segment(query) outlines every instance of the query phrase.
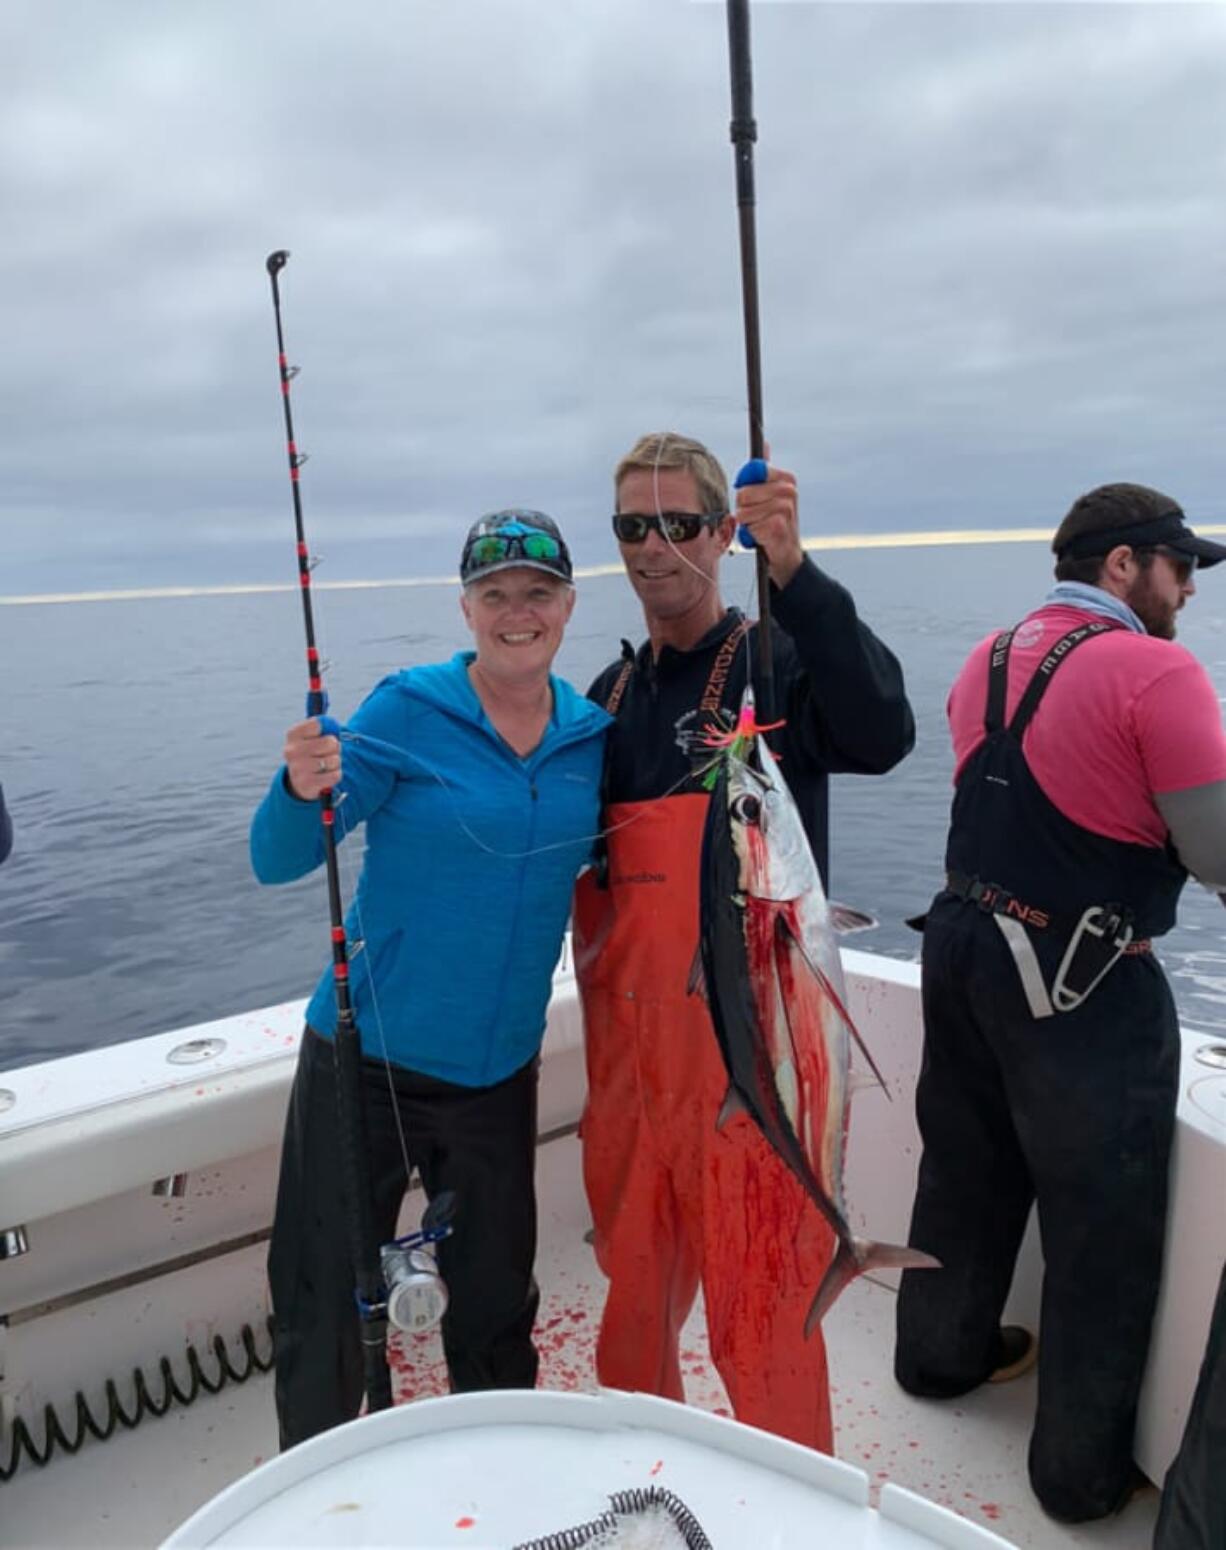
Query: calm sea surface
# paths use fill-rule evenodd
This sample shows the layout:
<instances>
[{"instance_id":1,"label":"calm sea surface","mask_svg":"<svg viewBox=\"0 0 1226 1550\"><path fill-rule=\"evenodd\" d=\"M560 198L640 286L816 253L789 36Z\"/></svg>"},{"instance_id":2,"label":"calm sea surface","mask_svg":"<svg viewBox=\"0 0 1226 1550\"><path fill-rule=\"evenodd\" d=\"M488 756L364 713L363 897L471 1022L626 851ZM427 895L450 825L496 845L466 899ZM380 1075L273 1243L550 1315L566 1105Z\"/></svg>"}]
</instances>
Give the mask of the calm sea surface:
<instances>
[{"instance_id":1,"label":"calm sea surface","mask_svg":"<svg viewBox=\"0 0 1226 1550\"><path fill-rule=\"evenodd\" d=\"M0 870L0 1069L126 1040L305 995L327 955L327 911L322 874L278 889L257 886L247 861L247 824L279 759L284 728L302 715L304 673L300 601L290 594L0 607L6 724L0 774L17 830L15 853ZM917 751L888 777L837 777L832 788L832 887L838 897L874 912L882 924L853 945L902 957L916 957L918 939L901 921L925 906L940 875L952 764L942 709L949 686L972 643L1033 607L1048 586L1049 558L1041 544L840 552L822 562L853 591L862 614L901 657L919 726ZM318 594L315 613L335 710L345 717L384 671L448 655L467 640L454 590L426 587ZM1226 1029L1226 914L1215 898L1191 884L1162 952L1187 1024ZM620 576L587 580L557 668L582 686L616 653L618 637L642 633L634 597ZM1200 657L1226 699L1226 579L1212 573L1183 615L1180 638ZM750 566L739 558L726 568L725 597L744 603ZM342 872L351 886L358 857L352 844Z\"/></svg>"}]
</instances>

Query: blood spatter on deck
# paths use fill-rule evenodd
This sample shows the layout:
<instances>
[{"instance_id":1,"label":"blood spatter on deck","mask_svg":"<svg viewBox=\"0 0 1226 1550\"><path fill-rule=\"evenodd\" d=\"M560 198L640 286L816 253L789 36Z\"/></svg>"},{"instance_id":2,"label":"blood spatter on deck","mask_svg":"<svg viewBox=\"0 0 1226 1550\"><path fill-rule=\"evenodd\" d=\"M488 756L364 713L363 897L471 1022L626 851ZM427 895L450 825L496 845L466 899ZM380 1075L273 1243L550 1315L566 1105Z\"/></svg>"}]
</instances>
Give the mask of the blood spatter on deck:
<instances>
[{"instance_id":1,"label":"blood spatter on deck","mask_svg":"<svg viewBox=\"0 0 1226 1550\"><path fill-rule=\"evenodd\" d=\"M596 1289L578 1288L544 1299L533 1337L541 1360L538 1387L563 1391L596 1392L595 1351L601 1297ZM388 1354L396 1403L448 1393L449 1385L438 1331L412 1337L396 1331L389 1337Z\"/></svg>"},{"instance_id":2,"label":"blood spatter on deck","mask_svg":"<svg viewBox=\"0 0 1226 1550\"><path fill-rule=\"evenodd\" d=\"M591 1393L598 1391L595 1357L604 1293L604 1283L595 1278L562 1274L555 1277L558 1289L543 1298L533 1337L540 1357L538 1387L557 1391ZM388 1360L396 1403L446 1394L450 1389L438 1330L413 1337L394 1330L388 1334ZM688 1328L681 1349L689 1403L718 1414L730 1415L721 1382L711 1366L697 1309L694 1330Z\"/></svg>"}]
</instances>

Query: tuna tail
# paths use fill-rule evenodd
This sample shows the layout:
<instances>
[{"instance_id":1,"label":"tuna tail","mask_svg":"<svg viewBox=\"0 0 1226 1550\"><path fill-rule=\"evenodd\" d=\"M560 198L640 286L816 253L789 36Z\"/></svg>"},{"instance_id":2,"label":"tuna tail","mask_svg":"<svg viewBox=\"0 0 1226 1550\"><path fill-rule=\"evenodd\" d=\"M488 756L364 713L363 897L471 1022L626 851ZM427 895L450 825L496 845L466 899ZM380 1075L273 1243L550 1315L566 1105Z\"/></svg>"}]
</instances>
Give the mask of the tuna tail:
<instances>
[{"instance_id":1,"label":"tuna tail","mask_svg":"<svg viewBox=\"0 0 1226 1550\"><path fill-rule=\"evenodd\" d=\"M844 1288L859 1275L886 1268L941 1268L941 1262L928 1254L912 1248L853 1238L840 1238L837 1252L816 1292L804 1324L804 1336L809 1338Z\"/></svg>"}]
</instances>

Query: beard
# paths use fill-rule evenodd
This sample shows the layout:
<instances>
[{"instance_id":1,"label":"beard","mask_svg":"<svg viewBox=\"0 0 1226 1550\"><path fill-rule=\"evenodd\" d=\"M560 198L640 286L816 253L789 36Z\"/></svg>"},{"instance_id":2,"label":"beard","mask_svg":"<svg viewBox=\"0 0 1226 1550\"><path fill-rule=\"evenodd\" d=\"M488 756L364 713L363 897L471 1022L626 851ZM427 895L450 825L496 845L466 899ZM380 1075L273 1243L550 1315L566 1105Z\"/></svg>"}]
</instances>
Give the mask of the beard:
<instances>
[{"instance_id":1,"label":"beard","mask_svg":"<svg viewBox=\"0 0 1226 1550\"><path fill-rule=\"evenodd\" d=\"M1177 634L1176 615L1180 604L1172 604L1158 594L1150 570L1144 570L1137 576L1125 599L1144 625L1148 634L1161 639L1174 640Z\"/></svg>"}]
</instances>

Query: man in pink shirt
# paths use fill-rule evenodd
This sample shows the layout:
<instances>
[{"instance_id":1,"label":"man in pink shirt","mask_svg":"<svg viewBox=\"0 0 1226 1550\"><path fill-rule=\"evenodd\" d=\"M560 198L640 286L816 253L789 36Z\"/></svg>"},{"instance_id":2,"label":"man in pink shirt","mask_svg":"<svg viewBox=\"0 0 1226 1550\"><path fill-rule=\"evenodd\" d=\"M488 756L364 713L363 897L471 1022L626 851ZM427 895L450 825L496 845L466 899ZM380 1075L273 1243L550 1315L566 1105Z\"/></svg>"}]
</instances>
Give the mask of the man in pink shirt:
<instances>
[{"instance_id":1,"label":"man in pink shirt","mask_svg":"<svg viewBox=\"0 0 1226 1550\"><path fill-rule=\"evenodd\" d=\"M1226 736L1215 690L1195 657L1174 642L1177 612L1195 591L1193 573L1226 558L1226 547L1193 535L1174 500L1144 486L1112 483L1078 498L1054 535L1057 585L1035 613L974 649L951 693L948 709L957 763L945 882L926 919L923 958L924 1052L916 1108L924 1144L909 1242L941 1259L941 1271L904 1274L897 1309L896 1376L911 1394L948 1398L1027 1369L1037 1352L1029 1331L999 1325L1025 1223L1036 1199L1045 1256L1037 1412L1029 1458L1032 1487L1051 1516L1076 1522L1118 1511L1134 1489L1133 1430L1161 1268L1168 1161L1177 1092L1179 1045L1175 1004L1150 944L1174 924L1177 900L1189 871L1210 887L1226 889Z\"/></svg>"}]
</instances>

